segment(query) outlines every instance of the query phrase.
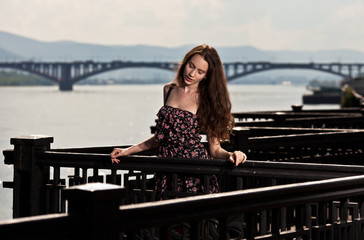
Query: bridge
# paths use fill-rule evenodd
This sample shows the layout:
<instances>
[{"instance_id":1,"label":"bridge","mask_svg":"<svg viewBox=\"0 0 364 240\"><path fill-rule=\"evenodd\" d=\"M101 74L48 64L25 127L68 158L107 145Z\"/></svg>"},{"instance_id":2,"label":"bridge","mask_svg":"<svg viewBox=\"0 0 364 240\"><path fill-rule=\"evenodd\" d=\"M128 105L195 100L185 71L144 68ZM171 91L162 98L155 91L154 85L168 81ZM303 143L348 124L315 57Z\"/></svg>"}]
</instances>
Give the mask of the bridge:
<instances>
[{"instance_id":1,"label":"bridge","mask_svg":"<svg viewBox=\"0 0 364 240\"><path fill-rule=\"evenodd\" d=\"M39 75L57 83L62 91L70 91L75 83L94 75L105 72L125 68L154 68L172 71L178 67L178 63L174 62L143 62L121 61L102 62L86 61L64 62L35 62L29 61L27 62L0 62L0 68L8 68L25 71L31 73ZM245 63L241 62L234 62L230 63L223 63L228 82L229 81L251 74L276 69L300 69L315 70L337 75L345 79L351 79L363 72L364 72L364 63L282 63L260 62L249 62Z\"/></svg>"}]
</instances>

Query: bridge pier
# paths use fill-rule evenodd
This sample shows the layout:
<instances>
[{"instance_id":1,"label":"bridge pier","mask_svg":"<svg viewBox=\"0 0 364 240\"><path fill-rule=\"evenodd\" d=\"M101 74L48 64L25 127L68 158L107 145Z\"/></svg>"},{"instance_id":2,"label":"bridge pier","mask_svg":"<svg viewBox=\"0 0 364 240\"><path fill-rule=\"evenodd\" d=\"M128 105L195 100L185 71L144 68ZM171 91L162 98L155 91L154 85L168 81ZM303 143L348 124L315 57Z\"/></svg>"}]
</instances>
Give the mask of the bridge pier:
<instances>
[{"instance_id":1,"label":"bridge pier","mask_svg":"<svg viewBox=\"0 0 364 240\"><path fill-rule=\"evenodd\" d=\"M61 66L61 78L59 84L60 90L63 91L72 91L73 89L73 82L71 76L71 64L67 63L63 63Z\"/></svg>"}]
</instances>

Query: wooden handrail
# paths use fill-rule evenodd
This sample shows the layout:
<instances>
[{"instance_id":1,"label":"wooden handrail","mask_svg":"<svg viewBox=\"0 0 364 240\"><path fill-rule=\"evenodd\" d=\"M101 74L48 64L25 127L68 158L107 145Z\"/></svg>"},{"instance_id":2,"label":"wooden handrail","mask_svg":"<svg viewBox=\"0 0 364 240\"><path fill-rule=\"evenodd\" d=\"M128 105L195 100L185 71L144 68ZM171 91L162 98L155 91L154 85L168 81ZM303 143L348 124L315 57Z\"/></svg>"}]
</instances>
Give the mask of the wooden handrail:
<instances>
[{"instance_id":1,"label":"wooden handrail","mask_svg":"<svg viewBox=\"0 0 364 240\"><path fill-rule=\"evenodd\" d=\"M337 200L350 197L364 196L364 175L300 183L275 186L245 190L241 190L224 193L196 196L179 199L168 200L160 202L142 203L134 205L130 205L120 206L119 218L121 219L121 228L128 229L146 228L156 226L170 225L180 222L188 222L195 219L202 219L212 217L216 218L235 214L239 212L245 213L258 210L301 205L322 201ZM158 217L152 216L158 211ZM140 216L134 219L133 216Z\"/></svg>"},{"instance_id":2,"label":"wooden handrail","mask_svg":"<svg viewBox=\"0 0 364 240\"><path fill-rule=\"evenodd\" d=\"M104 169L125 170L134 170L152 172L164 171L165 172L183 172L205 174L224 174L236 176L240 175L245 176L287 177L298 178L292 172L301 172L299 177L303 179L325 179L334 177L355 175L360 174L364 174L364 166L332 164L324 164L289 162L290 163L280 162L271 162L248 160L245 164L235 167L228 161L223 159L208 159L174 158L167 158L152 156L145 156L137 155L120 157L120 164L111 164L109 154L99 154L45 151L37 153L37 163L46 166L71 167L80 167Z\"/></svg>"},{"instance_id":3,"label":"wooden handrail","mask_svg":"<svg viewBox=\"0 0 364 240\"><path fill-rule=\"evenodd\" d=\"M65 213L60 213L58 214L51 214L29 217L20 218L9 220L4 221L0 221L0 225L1 239L29 239L65 239L70 238L74 239L75 236L82 236L82 232L86 230L81 228L82 222L84 219L80 216L74 215L70 216L69 214Z\"/></svg>"},{"instance_id":4,"label":"wooden handrail","mask_svg":"<svg viewBox=\"0 0 364 240\"><path fill-rule=\"evenodd\" d=\"M71 208L69 214L56 214L16 219L0 223L0 232L12 239L38 239L43 236L56 239L81 239L85 237L100 237L104 235L104 239L119 239L120 232L128 238L133 238L136 232L143 229L155 228L161 238L169 233L169 228L174 224L189 223L191 227L205 219L216 219L220 235L219 239L227 239L227 233L228 229L223 227L229 223L229 217L239 215L243 216L241 224L246 224L244 231L245 237L259 237L259 239L271 239L306 236L310 240L320 228L326 233L322 235L322 239L327 239L329 232L335 228L345 230L344 239L349 236L353 239L362 239L364 233L354 226L363 222L364 182L364 175L275 186L190 197L154 202L120 206L116 212L113 208L106 207L111 199L118 199L112 191L120 191L119 188L100 185L89 187L84 185L71 189L66 189L66 197L72 206L80 206L80 208ZM340 216L329 219L327 215L323 215L310 209L322 205L324 211L329 206L331 211L340 211ZM99 197L104 195L104 191L108 192L109 199ZM108 224L100 224L101 219L108 219ZM255 230L257 225L267 224L269 225ZM97 206L105 206L104 211L97 210ZM191 235L192 239L199 235ZM292 219L288 222L287 215ZM280 216L277 220L274 216ZM75 191L77 196L72 195ZM319 224L326 221L324 225ZM352 205L352 210L348 210Z\"/></svg>"}]
</instances>

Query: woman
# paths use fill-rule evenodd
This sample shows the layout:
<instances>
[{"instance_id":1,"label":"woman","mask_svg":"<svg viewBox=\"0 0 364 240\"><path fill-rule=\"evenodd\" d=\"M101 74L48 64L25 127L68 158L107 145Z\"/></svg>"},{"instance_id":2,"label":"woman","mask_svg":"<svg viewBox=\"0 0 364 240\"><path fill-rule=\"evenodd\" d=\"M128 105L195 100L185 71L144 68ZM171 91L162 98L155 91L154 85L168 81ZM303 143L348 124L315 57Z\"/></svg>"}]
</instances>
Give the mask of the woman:
<instances>
[{"instance_id":1,"label":"woman","mask_svg":"<svg viewBox=\"0 0 364 240\"><path fill-rule=\"evenodd\" d=\"M232 162L236 166L246 161L246 155L240 151L228 152L221 147L220 142L228 140L232 131L234 121L231 111L231 105L222 63L218 54L214 48L207 45L201 45L194 48L186 54L177 73L175 81L164 86L164 104L159 111L155 135L143 142L125 149L115 148L110 155L112 163L120 163L117 157L137 153L146 150L158 147L158 157L177 157L210 159L208 158L227 159ZM198 177L182 176L178 181L178 188L181 191L194 192L203 192L203 185ZM156 190L162 193L166 190L169 183L168 176L161 174L156 174ZM218 184L216 180L216 176L211 176L209 193L218 192ZM201 142L200 130L207 134L209 152Z\"/></svg>"}]
</instances>

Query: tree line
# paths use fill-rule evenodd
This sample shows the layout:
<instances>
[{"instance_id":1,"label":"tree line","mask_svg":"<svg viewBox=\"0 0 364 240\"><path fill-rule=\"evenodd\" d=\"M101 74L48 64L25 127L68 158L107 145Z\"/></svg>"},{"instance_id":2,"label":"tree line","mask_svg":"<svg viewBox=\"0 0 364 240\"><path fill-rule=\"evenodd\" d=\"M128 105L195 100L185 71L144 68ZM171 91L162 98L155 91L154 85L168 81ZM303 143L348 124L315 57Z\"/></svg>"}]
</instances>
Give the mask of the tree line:
<instances>
[{"instance_id":1,"label":"tree line","mask_svg":"<svg viewBox=\"0 0 364 240\"><path fill-rule=\"evenodd\" d=\"M25 73L11 70L12 71L2 70L4 71L0 71L0 86L29 86L50 85L55 85L55 83L44 78L43 77L32 74Z\"/></svg>"}]
</instances>

